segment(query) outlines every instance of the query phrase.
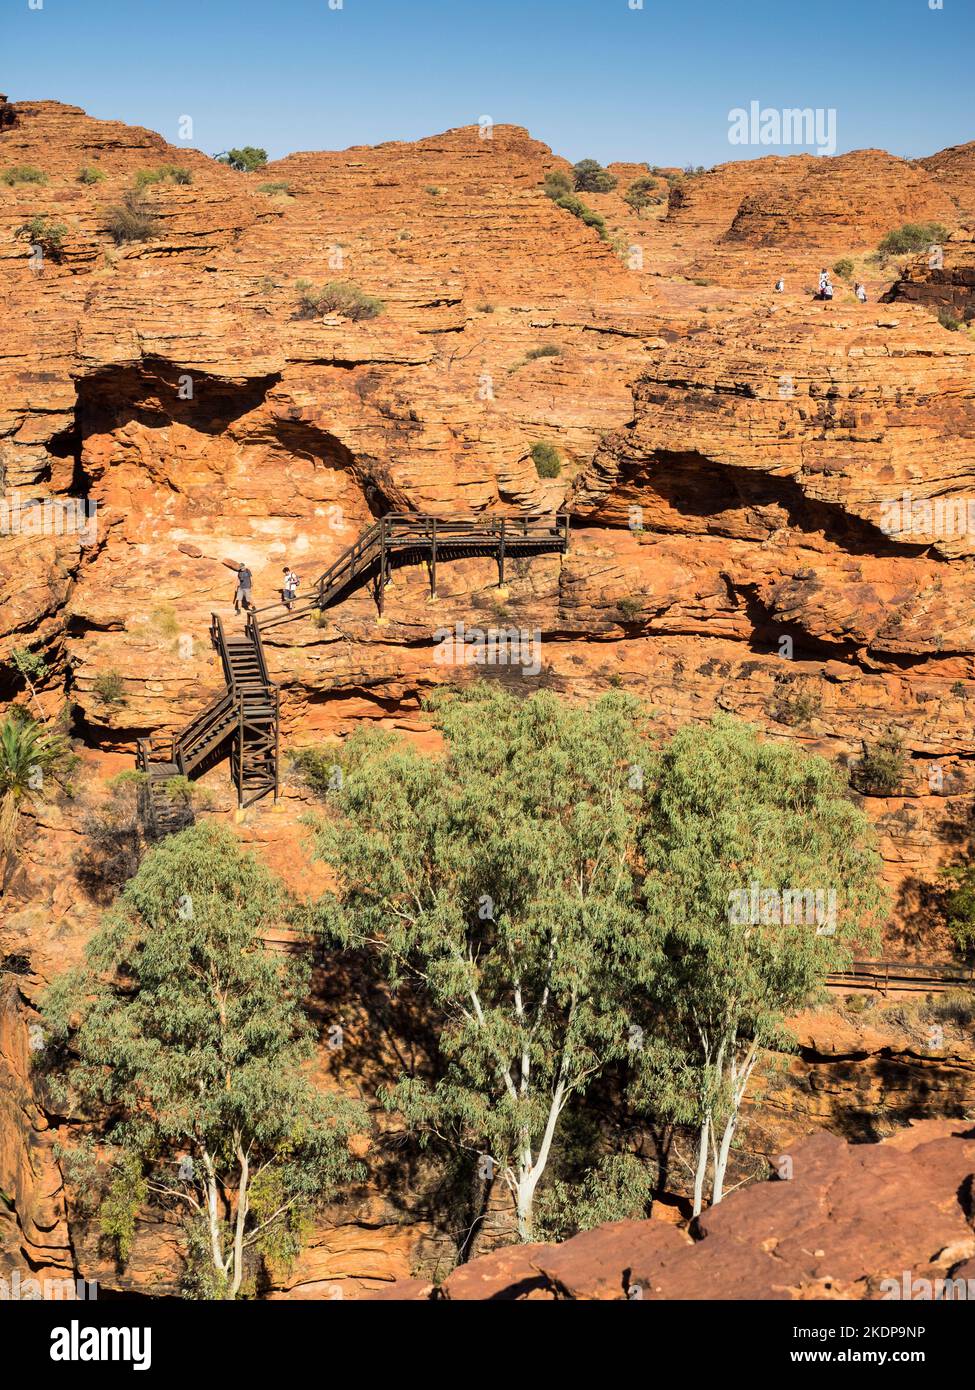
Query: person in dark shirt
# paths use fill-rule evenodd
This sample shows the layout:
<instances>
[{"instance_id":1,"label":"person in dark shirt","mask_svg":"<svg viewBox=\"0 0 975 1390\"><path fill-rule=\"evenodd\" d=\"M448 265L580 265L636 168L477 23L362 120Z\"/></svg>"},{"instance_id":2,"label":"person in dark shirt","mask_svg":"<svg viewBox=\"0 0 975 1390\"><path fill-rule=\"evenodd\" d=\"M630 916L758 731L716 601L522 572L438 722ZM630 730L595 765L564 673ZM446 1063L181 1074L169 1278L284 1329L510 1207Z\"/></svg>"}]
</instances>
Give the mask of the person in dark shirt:
<instances>
[{"instance_id":1,"label":"person in dark shirt","mask_svg":"<svg viewBox=\"0 0 975 1390\"><path fill-rule=\"evenodd\" d=\"M253 611L254 607L252 600L252 575L247 565L242 565L237 572L237 586L234 597L234 605L235 613L240 613L242 605L245 611Z\"/></svg>"}]
</instances>

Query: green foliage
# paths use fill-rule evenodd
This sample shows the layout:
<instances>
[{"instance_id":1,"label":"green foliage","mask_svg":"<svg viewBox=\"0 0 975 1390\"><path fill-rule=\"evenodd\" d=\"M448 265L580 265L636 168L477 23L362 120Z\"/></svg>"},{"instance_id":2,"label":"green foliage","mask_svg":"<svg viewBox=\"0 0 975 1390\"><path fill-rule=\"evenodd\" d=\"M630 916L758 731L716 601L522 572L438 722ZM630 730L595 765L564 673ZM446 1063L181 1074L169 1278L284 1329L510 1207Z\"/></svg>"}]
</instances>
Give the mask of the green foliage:
<instances>
[{"instance_id":1,"label":"green foliage","mask_svg":"<svg viewBox=\"0 0 975 1390\"><path fill-rule=\"evenodd\" d=\"M44 655L24 647L12 649L10 663L24 680L33 701L43 717L43 712L37 698L36 685L46 679L48 670Z\"/></svg>"},{"instance_id":2,"label":"green foliage","mask_svg":"<svg viewBox=\"0 0 975 1390\"><path fill-rule=\"evenodd\" d=\"M492 682L434 696L429 705L445 743L442 756L428 757L380 732L356 731L342 750L343 779L330 796L333 812L317 829L318 851L335 872L338 888L321 902L321 928L331 940L376 951L395 985L406 976L420 983L439 1030L441 1067L435 1076L407 1075L384 1095L388 1107L399 1109L425 1142L433 1135L490 1157L514 1197L522 1239L531 1236L533 1203L563 1113L611 1061L625 1057L632 1003L651 987L660 960L655 923L638 909L634 857L640 793L630 769L649 760L637 705L621 695L609 694L591 706L568 706L545 692L520 701Z\"/></svg>"},{"instance_id":3,"label":"green foliage","mask_svg":"<svg viewBox=\"0 0 975 1390\"><path fill-rule=\"evenodd\" d=\"M639 213L649 205L662 202L662 198L655 195L655 191L658 187L658 180L650 175L645 175L636 179L631 183L623 196L628 205Z\"/></svg>"},{"instance_id":4,"label":"green foliage","mask_svg":"<svg viewBox=\"0 0 975 1390\"><path fill-rule=\"evenodd\" d=\"M439 186L432 185L430 186L426 186L424 191L430 196L434 197L439 196L442 190Z\"/></svg>"},{"instance_id":5,"label":"green foliage","mask_svg":"<svg viewBox=\"0 0 975 1390\"><path fill-rule=\"evenodd\" d=\"M643 604L641 600L630 596L623 596L618 601L616 607L625 621L632 621L640 616L643 611Z\"/></svg>"},{"instance_id":6,"label":"green foliage","mask_svg":"<svg viewBox=\"0 0 975 1390\"><path fill-rule=\"evenodd\" d=\"M880 242L878 248L878 255L883 258L904 254L921 252L928 249L933 245L941 245L947 240L950 234L948 229L943 225L935 222L925 223L905 223L899 228L888 233Z\"/></svg>"},{"instance_id":7,"label":"green foliage","mask_svg":"<svg viewBox=\"0 0 975 1390\"><path fill-rule=\"evenodd\" d=\"M29 184L42 185L48 183L48 176L39 169L31 165L9 166L0 172L0 183L10 186L21 184Z\"/></svg>"},{"instance_id":8,"label":"green foliage","mask_svg":"<svg viewBox=\"0 0 975 1390\"><path fill-rule=\"evenodd\" d=\"M562 472L562 456L557 447L542 440L532 445L530 453L536 468L537 475L541 478L555 478Z\"/></svg>"},{"instance_id":9,"label":"green foliage","mask_svg":"<svg viewBox=\"0 0 975 1390\"><path fill-rule=\"evenodd\" d=\"M587 1170L580 1180L556 1180L539 1197L537 1223L543 1239L553 1241L565 1240L576 1233L607 1222L642 1218L647 1215L656 1174L653 1166L632 1153L609 1155L598 1165Z\"/></svg>"},{"instance_id":10,"label":"green foliage","mask_svg":"<svg viewBox=\"0 0 975 1390\"><path fill-rule=\"evenodd\" d=\"M777 721L790 727L804 728L808 726L820 709L820 702L811 690L793 686L792 682L780 684L772 700L770 710L771 717Z\"/></svg>"},{"instance_id":11,"label":"green foliage","mask_svg":"<svg viewBox=\"0 0 975 1390\"><path fill-rule=\"evenodd\" d=\"M574 164L572 169L574 188L577 192L605 193L613 190L617 184L617 179L594 159L584 159Z\"/></svg>"},{"instance_id":12,"label":"green foliage","mask_svg":"<svg viewBox=\"0 0 975 1390\"><path fill-rule=\"evenodd\" d=\"M113 1164L104 1197L99 1208L100 1231L112 1244L119 1264L125 1266L129 1260L135 1233L137 1216L148 1195L148 1184L142 1170L142 1165L135 1154L123 1152Z\"/></svg>"},{"instance_id":13,"label":"green foliage","mask_svg":"<svg viewBox=\"0 0 975 1390\"><path fill-rule=\"evenodd\" d=\"M851 278L855 270L854 262L849 258L841 258L832 267L834 273L838 278L846 280Z\"/></svg>"},{"instance_id":14,"label":"green foliage","mask_svg":"<svg viewBox=\"0 0 975 1390\"><path fill-rule=\"evenodd\" d=\"M269 196L285 195L291 192L291 184L287 181L276 181L272 182L265 182L258 186L258 191Z\"/></svg>"},{"instance_id":15,"label":"green foliage","mask_svg":"<svg viewBox=\"0 0 975 1390\"><path fill-rule=\"evenodd\" d=\"M311 747L292 751L289 755L291 766L301 781L319 796L324 797L340 785L341 768L336 749Z\"/></svg>"},{"instance_id":16,"label":"green foliage","mask_svg":"<svg viewBox=\"0 0 975 1390\"><path fill-rule=\"evenodd\" d=\"M236 170L249 173L254 172L268 163L266 150L256 147L246 146L238 149L232 149L216 157L218 161L229 165Z\"/></svg>"},{"instance_id":17,"label":"green foliage","mask_svg":"<svg viewBox=\"0 0 975 1390\"><path fill-rule=\"evenodd\" d=\"M37 681L43 679L47 673L47 666L43 654L39 652L33 652L26 648L14 648L11 654L11 662L21 675L30 681Z\"/></svg>"},{"instance_id":18,"label":"green foliage","mask_svg":"<svg viewBox=\"0 0 975 1390\"><path fill-rule=\"evenodd\" d=\"M556 357L562 355L562 348L554 344L544 344L540 346L529 350L525 354L525 361L535 360L547 357Z\"/></svg>"},{"instance_id":19,"label":"green foliage","mask_svg":"<svg viewBox=\"0 0 975 1390\"><path fill-rule=\"evenodd\" d=\"M942 880L947 890L945 900L945 917L953 938L960 949L967 953L975 951L975 865L949 868L943 872Z\"/></svg>"},{"instance_id":20,"label":"green foliage","mask_svg":"<svg viewBox=\"0 0 975 1390\"><path fill-rule=\"evenodd\" d=\"M95 166L82 166L79 170L77 176L77 182L87 185L93 185L103 181L106 177L105 171Z\"/></svg>"},{"instance_id":21,"label":"green foliage","mask_svg":"<svg viewBox=\"0 0 975 1390\"><path fill-rule=\"evenodd\" d=\"M962 325L962 320L948 308L943 307L938 310L937 318L940 325L950 331L957 331L961 329Z\"/></svg>"},{"instance_id":22,"label":"green foliage","mask_svg":"<svg viewBox=\"0 0 975 1390\"><path fill-rule=\"evenodd\" d=\"M294 317L300 319L316 318L328 313L335 313L353 321L359 321L375 318L383 312L385 306L381 300L367 294L352 282L332 281L317 289L307 281L299 281L296 286L299 296L299 307Z\"/></svg>"},{"instance_id":23,"label":"green foliage","mask_svg":"<svg viewBox=\"0 0 975 1390\"><path fill-rule=\"evenodd\" d=\"M895 793L907 772L907 760L901 737L892 732L875 744L863 741L861 758L851 771L851 781L858 790L866 794L889 796Z\"/></svg>"},{"instance_id":24,"label":"green foliage","mask_svg":"<svg viewBox=\"0 0 975 1390\"><path fill-rule=\"evenodd\" d=\"M44 215L36 215L17 229L15 235L20 239L27 240L32 245L41 247L42 251L54 261L59 261L63 251L63 245L68 229L65 224L52 222L50 218Z\"/></svg>"},{"instance_id":25,"label":"green foliage","mask_svg":"<svg viewBox=\"0 0 975 1390\"><path fill-rule=\"evenodd\" d=\"M684 727L665 748L653 775L642 832L647 908L666 932L659 1019L677 1060L668 1072L654 1072L653 1054L637 1053L657 1106L699 1126L700 1147L695 1206L701 1209L708 1166L712 1171L712 1201L721 1200L725 1171L742 1101L763 1049L783 1050L794 1045L784 1024L819 991L828 973L848 962L851 941L868 935L885 902L878 884L879 859L868 817L848 800L841 777L828 762L799 753L790 743L761 742L749 727L723 716L704 726Z\"/></svg>"},{"instance_id":26,"label":"green foliage","mask_svg":"<svg viewBox=\"0 0 975 1390\"><path fill-rule=\"evenodd\" d=\"M348 1156L348 1138L364 1119L357 1105L315 1091L303 1067L313 1050L313 1032L299 1004L308 988L308 962L264 951L261 936L282 920L288 906L281 884L225 830L196 825L163 841L150 852L87 947L85 964L55 980L42 1001L43 1014L68 1086L68 1108L93 1122L114 1160L103 1213L103 1227L122 1245L130 1239L135 1210L148 1203L178 1216L190 1236L203 1225L211 1286L234 1298L245 1289L254 1261L293 1251L306 1216L359 1172Z\"/></svg>"},{"instance_id":27,"label":"green foliage","mask_svg":"<svg viewBox=\"0 0 975 1390\"><path fill-rule=\"evenodd\" d=\"M577 196L573 192L559 196L554 199L555 205L569 212L588 226L594 227L602 240L608 240L609 234L603 217L591 209Z\"/></svg>"},{"instance_id":28,"label":"green foliage","mask_svg":"<svg viewBox=\"0 0 975 1390\"><path fill-rule=\"evenodd\" d=\"M124 681L121 675L115 670L110 670L99 674L92 682L92 688L94 692L105 705L122 705L126 702Z\"/></svg>"},{"instance_id":29,"label":"green foliage","mask_svg":"<svg viewBox=\"0 0 975 1390\"><path fill-rule=\"evenodd\" d=\"M8 860L16 845L21 813L27 804L37 800L49 789L51 781L65 788L75 762L66 740L61 734L48 732L38 723L21 711L10 710L0 728L0 854Z\"/></svg>"},{"instance_id":30,"label":"green foliage","mask_svg":"<svg viewBox=\"0 0 975 1390\"><path fill-rule=\"evenodd\" d=\"M135 188L140 191L148 186L166 182L170 182L181 185L192 185L193 179L192 171L184 166L163 165L152 169L136 171L134 180Z\"/></svg>"},{"instance_id":31,"label":"green foliage","mask_svg":"<svg viewBox=\"0 0 975 1390\"><path fill-rule=\"evenodd\" d=\"M109 208L107 214L107 229L117 245L148 240L159 235L159 223L138 195L130 191L124 196L123 203Z\"/></svg>"},{"instance_id":32,"label":"green foliage","mask_svg":"<svg viewBox=\"0 0 975 1390\"><path fill-rule=\"evenodd\" d=\"M544 177L543 190L548 197L554 200L573 192L573 182L567 174L560 170L554 170L546 173Z\"/></svg>"}]
</instances>

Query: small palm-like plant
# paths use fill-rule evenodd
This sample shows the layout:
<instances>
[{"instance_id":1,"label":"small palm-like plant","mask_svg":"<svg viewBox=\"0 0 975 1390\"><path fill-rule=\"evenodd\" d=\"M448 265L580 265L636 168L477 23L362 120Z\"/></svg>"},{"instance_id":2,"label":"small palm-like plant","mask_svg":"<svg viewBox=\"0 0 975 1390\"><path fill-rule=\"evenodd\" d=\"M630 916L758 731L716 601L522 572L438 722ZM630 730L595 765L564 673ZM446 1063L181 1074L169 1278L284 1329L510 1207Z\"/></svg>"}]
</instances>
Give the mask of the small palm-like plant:
<instances>
[{"instance_id":1,"label":"small palm-like plant","mask_svg":"<svg viewBox=\"0 0 975 1390\"><path fill-rule=\"evenodd\" d=\"M62 771L69 756L68 744L62 735L48 732L31 717L9 713L0 728L0 856L7 860L15 848L21 812L25 803L33 800L42 794L49 774L55 776Z\"/></svg>"}]
</instances>

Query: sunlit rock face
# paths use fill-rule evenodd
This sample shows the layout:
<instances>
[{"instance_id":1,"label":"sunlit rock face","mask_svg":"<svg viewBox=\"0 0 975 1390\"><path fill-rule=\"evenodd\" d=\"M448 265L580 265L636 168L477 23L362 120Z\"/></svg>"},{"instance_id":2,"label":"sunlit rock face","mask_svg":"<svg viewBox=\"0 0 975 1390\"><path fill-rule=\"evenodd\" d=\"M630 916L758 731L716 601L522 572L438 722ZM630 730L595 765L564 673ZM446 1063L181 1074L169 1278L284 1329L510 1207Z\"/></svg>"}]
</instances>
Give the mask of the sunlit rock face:
<instances>
[{"instance_id":1,"label":"sunlit rock face","mask_svg":"<svg viewBox=\"0 0 975 1390\"><path fill-rule=\"evenodd\" d=\"M509 563L502 591L491 559L443 561L433 597L426 567L397 569L381 621L365 588L325 615L275 629L266 646L271 675L281 686L284 749L344 736L363 719L387 724L434 748L421 699L458 669L439 659L438 631L511 629L539 636L538 660L483 671L526 692L544 685L577 700L621 687L647 702L662 734L723 709L842 763L892 732L902 738L907 762L896 796L868 796L895 908L886 948L927 959L947 944L926 907L929 886L969 833L975 694L975 342L942 326L936 311L970 304L975 144L909 162L879 152L736 161L690 179L660 171L655 202L638 212L622 197L641 168L614 164L618 187L583 199L605 221L605 238L543 195L544 174L570 166L518 126L466 127L412 143L293 155L248 176L154 135L53 102L22 102L0 130L0 169L35 165L46 182L0 184L0 661L28 643L44 653L50 672L36 699L51 714L67 700L83 764L80 800L40 809L0 917L0 949L29 959L25 998L77 954L99 913L73 878L84 809L110 775L130 765L137 736L180 727L221 689L220 667L207 636L212 611L232 622L233 566L250 565L259 603L274 601L287 563L310 585L375 517L393 509L445 516L571 512L570 552ZM361 1291L424 1264L433 1236L424 1221L367 1205L342 1238L323 1235L289 1287L317 1297L336 1267ZM283 802L255 806L239 831L305 892L314 882L300 823L309 799L286 770ZM939 221L950 231L939 270L925 256L882 265L867 260L882 236L905 221ZM317 286L347 279L384 304L378 317L301 316L301 281ZM186 169L189 180L146 182L141 196L152 237L116 245L109 220L142 170ZM811 298L821 265L852 257L869 290L863 306L842 280L830 307ZM38 257L22 228L38 217L61 228L60 250ZM153 1229L132 1279L170 1258L171 1232ZM213 816L232 817L225 767L205 778ZM531 453L540 442L559 450L558 476L540 477ZM10 1177L26 1191L23 1143L41 1144L25 1132L10 1149ZM53 1231L43 1155L31 1199ZM2 698L28 698L6 663ZM103 699L105 674L122 678L122 702Z\"/></svg>"}]
</instances>

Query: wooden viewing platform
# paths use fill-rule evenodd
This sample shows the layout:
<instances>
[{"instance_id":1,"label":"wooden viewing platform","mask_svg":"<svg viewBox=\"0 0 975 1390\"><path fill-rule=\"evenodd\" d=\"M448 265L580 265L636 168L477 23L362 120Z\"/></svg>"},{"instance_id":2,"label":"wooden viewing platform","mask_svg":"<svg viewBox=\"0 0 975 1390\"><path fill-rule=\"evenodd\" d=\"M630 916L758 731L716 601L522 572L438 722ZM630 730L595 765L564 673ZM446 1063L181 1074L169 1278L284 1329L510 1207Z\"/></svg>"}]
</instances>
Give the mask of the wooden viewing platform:
<instances>
[{"instance_id":1,"label":"wooden viewing platform","mask_svg":"<svg viewBox=\"0 0 975 1390\"><path fill-rule=\"evenodd\" d=\"M360 535L312 585L310 592L295 601L291 609L280 602L257 608L258 625L263 632L314 611L323 611L366 584L371 584L380 615L383 610L383 594L395 567L427 561L431 596L436 593L437 563L467 557L491 557L498 563L498 584L503 585L506 559L549 553L565 553L569 542L569 516L561 513L553 518L488 516L474 519L445 519L418 514L395 513L385 516Z\"/></svg>"},{"instance_id":2,"label":"wooden viewing platform","mask_svg":"<svg viewBox=\"0 0 975 1390\"><path fill-rule=\"evenodd\" d=\"M952 989L970 987L975 983L975 967L956 964L878 960L853 961L849 971L831 973L827 979L827 987L836 989L868 988L878 990L885 994L891 991L927 991L937 993Z\"/></svg>"},{"instance_id":3,"label":"wooden viewing platform","mask_svg":"<svg viewBox=\"0 0 975 1390\"><path fill-rule=\"evenodd\" d=\"M164 834L181 822L170 788L174 777L196 778L227 757L241 808L279 789L279 690L268 674L261 633L334 605L366 585L371 585L380 616L383 610L383 595L395 567L427 561L431 595L436 593L437 564L464 557L491 557L498 563L498 583L503 585L506 559L567 551L569 540L569 515L549 517L483 517L468 519L446 519L420 514L394 513L381 518L358 537L290 608L281 601L249 612L242 632L228 634L219 615L212 614L210 638L220 655L226 689L177 734L155 735L138 741L137 765L146 775L146 802L148 821L155 834Z\"/></svg>"}]
</instances>

